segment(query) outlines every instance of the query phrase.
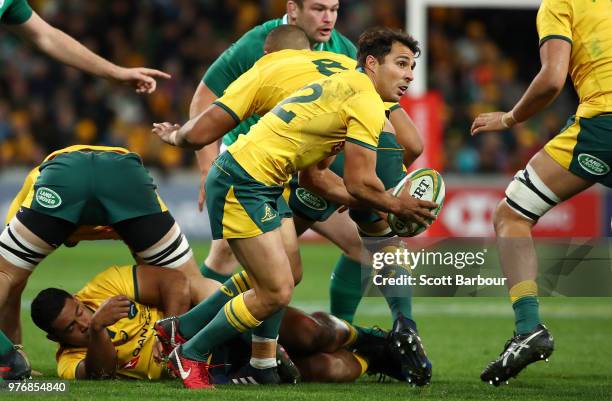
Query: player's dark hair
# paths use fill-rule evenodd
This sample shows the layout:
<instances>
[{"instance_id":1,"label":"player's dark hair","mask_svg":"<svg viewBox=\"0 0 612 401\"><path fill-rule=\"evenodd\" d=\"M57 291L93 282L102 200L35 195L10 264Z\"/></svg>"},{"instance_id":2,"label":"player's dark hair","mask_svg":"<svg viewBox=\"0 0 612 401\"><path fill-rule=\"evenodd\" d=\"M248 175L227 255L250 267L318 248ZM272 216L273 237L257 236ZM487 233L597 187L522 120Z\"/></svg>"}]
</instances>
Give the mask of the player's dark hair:
<instances>
[{"instance_id":1,"label":"player's dark hair","mask_svg":"<svg viewBox=\"0 0 612 401\"><path fill-rule=\"evenodd\" d=\"M303 4L304 0L291 0L301 9L303 9Z\"/></svg>"},{"instance_id":2,"label":"player's dark hair","mask_svg":"<svg viewBox=\"0 0 612 401\"><path fill-rule=\"evenodd\" d=\"M31 307L31 317L36 326L48 333L52 334L52 328L51 326L62 310L67 299L72 298L71 294L64 290L56 288L48 288L41 291L32 302Z\"/></svg>"},{"instance_id":3,"label":"player's dark hair","mask_svg":"<svg viewBox=\"0 0 612 401\"><path fill-rule=\"evenodd\" d=\"M385 56L390 53L393 43L399 43L407 47L413 52L416 58L420 53L420 49L417 41L411 36L403 31L381 27L371 28L362 33L358 41L358 51L357 60L360 67L364 67L367 56L371 55L377 59L380 64L384 63Z\"/></svg>"},{"instance_id":4,"label":"player's dark hair","mask_svg":"<svg viewBox=\"0 0 612 401\"><path fill-rule=\"evenodd\" d=\"M268 53L288 49L302 50L303 49L310 49L310 43L307 35L301 28L295 25L281 25L270 31L267 36L264 43L264 48Z\"/></svg>"}]
</instances>

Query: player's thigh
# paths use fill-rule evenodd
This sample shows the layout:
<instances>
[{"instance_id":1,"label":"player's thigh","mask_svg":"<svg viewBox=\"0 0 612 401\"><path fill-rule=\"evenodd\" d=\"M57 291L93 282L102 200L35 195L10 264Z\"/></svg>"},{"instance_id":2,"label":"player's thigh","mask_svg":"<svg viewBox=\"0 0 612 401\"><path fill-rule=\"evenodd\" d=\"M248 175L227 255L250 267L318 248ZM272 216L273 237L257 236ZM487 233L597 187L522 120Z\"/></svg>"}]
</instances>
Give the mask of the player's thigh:
<instances>
[{"instance_id":1,"label":"player's thigh","mask_svg":"<svg viewBox=\"0 0 612 401\"><path fill-rule=\"evenodd\" d=\"M326 221L320 222L315 222L312 226L313 230L331 241L341 249L350 259L359 260L362 258L362 244L356 224L353 222L348 213L342 213L334 212Z\"/></svg>"},{"instance_id":2,"label":"player's thigh","mask_svg":"<svg viewBox=\"0 0 612 401\"><path fill-rule=\"evenodd\" d=\"M234 253L239 261L248 273L253 287L257 291L264 291L270 293L292 291L293 287L293 276L289 259L285 251L280 229L276 229L257 236L248 238L237 238L229 239L228 241Z\"/></svg>"},{"instance_id":3,"label":"player's thigh","mask_svg":"<svg viewBox=\"0 0 612 401\"><path fill-rule=\"evenodd\" d=\"M594 182L579 176L566 169L552 158L545 150L540 150L530 161L529 163L545 186L549 188L561 201L566 200L592 186Z\"/></svg>"},{"instance_id":4,"label":"player's thigh","mask_svg":"<svg viewBox=\"0 0 612 401\"><path fill-rule=\"evenodd\" d=\"M5 282L12 288L25 281L40 262L62 244L75 229L75 225L69 222L52 216L48 216L22 206L17 213L4 228L0 234L0 271Z\"/></svg>"},{"instance_id":5,"label":"player's thigh","mask_svg":"<svg viewBox=\"0 0 612 401\"><path fill-rule=\"evenodd\" d=\"M286 252L291 268L293 274L294 282L296 285L302 280L303 270L295 226L292 218L282 218L280 230L285 252Z\"/></svg>"},{"instance_id":6,"label":"player's thigh","mask_svg":"<svg viewBox=\"0 0 612 401\"><path fill-rule=\"evenodd\" d=\"M589 183L599 183L612 188L612 113L587 118L581 117L571 117L563 130L545 145L544 150L548 158L538 153L530 163L534 169L542 170L542 180L563 200L588 187ZM548 159L553 159L561 168L554 168Z\"/></svg>"}]
</instances>

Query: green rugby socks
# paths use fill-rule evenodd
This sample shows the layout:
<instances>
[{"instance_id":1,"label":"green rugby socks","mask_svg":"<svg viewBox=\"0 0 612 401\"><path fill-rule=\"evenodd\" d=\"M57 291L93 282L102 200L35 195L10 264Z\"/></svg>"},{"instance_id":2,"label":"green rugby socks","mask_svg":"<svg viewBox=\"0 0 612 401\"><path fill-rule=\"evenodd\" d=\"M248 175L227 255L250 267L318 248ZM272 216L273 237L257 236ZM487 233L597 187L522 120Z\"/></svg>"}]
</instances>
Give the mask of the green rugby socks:
<instances>
[{"instance_id":1,"label":"green rugby socks","mask_svg":"<svg viewBox=\"0 0 612 401\"><path fill-rule=\"evenodd\" d=\"M510 295L515 316L515 329L517 334L525 334L531 332L537 325L541 323L539 315L539 302L537 298L537 285L535 281L531 280L526 280L514 285L510 290Z\"/></svg>"},{"instance_id":2,"label":"green rugby socks","mask_svg":"<svg viewBox=\"0 0 612 401\"><path fill-rule=\"evenodd\" d=\"M204 277L212 279L217 281L221 283L223 283L230 279L232 275L227 275L221 274L217 272L209 267L204 263L202 263L202 265L200 269L201 273Z\"/></svg>"},{"instance_id":3,"label":"green rugby socks","mask_svg":"<svg viewBox=\"0 0 612 401\"><path fill-rule=\"evenodd\" d=\"M251 288L251 282L246 272L242 271L235 274L222 285L218 290L205 300L184 314L178 317L180 326L180 333L186 338L190 338L196 334L214 318L222 307L231 299Z\"/></svg>"},{"instance_id":4,"label":"green rugby socks","mask_svg":"<svg viewBox=\"0 0 612 401\"><path fill-rule=\"evenodd\" d=\"M0 330L0 355L3 355L7 353L12 350L13 350L14 345L6 335Z\"/></svg>"},{"instance_id":5,"label":"green rugby socks","mask_svg":"<svg viewBox=\"0 0 612 401\"><path fill-rule=\"evenodd\" d=\"M344 253L339 259L331 276L330 291L330 308L331 314L350 323L353 321L356 311L362 297L361 268L360 262L350 259Z\"/></svg>"}]
</instances>

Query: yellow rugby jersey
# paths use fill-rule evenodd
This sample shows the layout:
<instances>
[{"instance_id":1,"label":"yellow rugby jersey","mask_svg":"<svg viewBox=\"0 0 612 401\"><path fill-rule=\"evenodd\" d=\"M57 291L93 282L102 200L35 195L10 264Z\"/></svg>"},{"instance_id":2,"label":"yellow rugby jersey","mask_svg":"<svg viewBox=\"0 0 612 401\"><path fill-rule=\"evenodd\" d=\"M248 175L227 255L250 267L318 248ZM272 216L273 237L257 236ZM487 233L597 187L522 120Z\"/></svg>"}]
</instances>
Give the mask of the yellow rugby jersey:
<instances>
[{"instance_id":1,"label":"yellow rugby jersey","mask_svg":"<svg viewBox=\"0 0 612 401\"><path fill-rule=\"evenodd\" d=\"M612 111L612 2L608 0L543 0L537 15L537 27L541 45L548 39L562 39L571 43L572 47L569 71L571 78L580 100L580 104L576 114L581 117L592 117L599 114Z\"/></svg>"},{"instance_id":2,"label":"yellow rugby jersey","mask_svg":"<svg viewBox=\"0 0 612 401\"><path fill-rule=\"evenodd\" d=\"M156 363L153 358L154 331L153 326L155 322L163 317L161 312L155 308L138 303L138 291L136 279L136 269L132 266L112 266L99 274L74 296L92 310L97 310L103 302L114 296L125 295L134 301L128 317L120 320L115 324L107 328L117 352L117 358L118 362L117 375L130 378L156 380L161 377L163 369L161 365ZM86 357L86 348L60 347L56 355L58 376L63 379L74 379L77 366Z\"/></svg>"},{"instance_id":3,"label":"yellow rugby jersey","mask_svg":"<svg viewBox=\"0 0 612 401\"><path fill-rule=\"evenodd\" d=\"M336 74L314 82L295 92L276 106L252 127L248 135L242 136L227 149L237 162L255 179L267 185L281 185L289 180L291 175L329 156L339 153L344 147L345 141L349 141L376 151L379 136L385 121L385 107L370 78L362 72L353 70Z\"/></svg>"},{"instance_id":4,"label":"yellow rugby jersey","mask_svg":"<svg viewBox=\"0 0 612 401\"><path fill-rule=\"evenodd\" d=\"M227 88L223 96L213 103L223 108L239 123L253 114L263 115L296 90L314 81L343 71L356 69L356 61L343 55L324 51L298 50L288 49L267 54L258 61Z\"/></svg>"}]
</instances>

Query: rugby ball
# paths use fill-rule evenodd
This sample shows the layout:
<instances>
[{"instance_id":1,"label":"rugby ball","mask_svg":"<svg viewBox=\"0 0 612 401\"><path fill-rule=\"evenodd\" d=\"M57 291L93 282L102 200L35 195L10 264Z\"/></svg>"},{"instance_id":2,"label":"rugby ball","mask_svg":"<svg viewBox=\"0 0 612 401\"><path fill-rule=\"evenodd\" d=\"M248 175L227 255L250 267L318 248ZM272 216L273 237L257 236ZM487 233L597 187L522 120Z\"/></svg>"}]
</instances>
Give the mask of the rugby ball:
<instances>
[{"instance_id":1,"label":"rugby ball","mask_svg":"<svg viewBox=\"0 0 612 401\"><path fill-rule=\"evenodd\" d=\"M431 201L439 205L432 213L437 217L442 208L445 198L445 185L441 175L436 170L429 168L423 168L411 172L398 183L392 192L392 195L398 197L406 188L414 198ZM415 236L425 231L427 227L420 223L403 221L395 215L390 213L387 220L390 227L396 235L404 237L410 237ZM405 188L408 182L411 187Z\"/></svg>"}]
</instances>

